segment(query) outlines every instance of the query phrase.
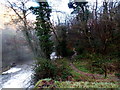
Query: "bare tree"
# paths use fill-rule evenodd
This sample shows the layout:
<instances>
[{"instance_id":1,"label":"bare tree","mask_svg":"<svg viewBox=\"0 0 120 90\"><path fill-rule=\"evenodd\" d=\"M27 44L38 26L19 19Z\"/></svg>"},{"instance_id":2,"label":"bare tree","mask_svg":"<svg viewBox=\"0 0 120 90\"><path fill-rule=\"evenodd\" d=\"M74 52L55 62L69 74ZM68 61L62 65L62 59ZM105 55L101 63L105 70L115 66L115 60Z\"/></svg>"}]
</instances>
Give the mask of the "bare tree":
<instances>
[{"instance_id":1,"label":"bare tree","mask_svg":"<svg viewBox=\"0 0 120 90\"><path fill-rule=\"evenodd\" d=\"M7 0L7 2L6 6L14 11L15 15L19 18L15 19L13 19L14 23L15 23L20 26L19 27L19 28L23 33L26 38L27 41L30 47L34 53L35 55L37 53L36 49L38 46L38 45L34 43L38 43L37 37L36 37L34 29L34 26L33 21L32 23L29 19L28 21L28 15L32 14L31 13L31 11L30 11L28 6L27 8L27 4L31 1L29 0L18 0L20 1L17 0L16 2L12 2L9 0Z\"/></svg>"}]
</instances>

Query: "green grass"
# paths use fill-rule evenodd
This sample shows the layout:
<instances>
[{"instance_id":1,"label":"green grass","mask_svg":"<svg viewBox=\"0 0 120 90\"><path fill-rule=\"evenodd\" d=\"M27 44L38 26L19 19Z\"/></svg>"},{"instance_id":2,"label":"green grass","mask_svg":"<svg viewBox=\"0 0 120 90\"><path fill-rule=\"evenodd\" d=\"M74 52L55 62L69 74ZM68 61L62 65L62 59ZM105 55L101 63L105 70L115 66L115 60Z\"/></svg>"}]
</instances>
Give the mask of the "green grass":
<instances>
[{"instance_id":1,"label":"green grass","mask_svg":"<svg viewBox=\"0 0 120 90\"><path fill-rule=\"evenodd\" d=\"M77 71L71 70L71 74L72 74L74 80L77 81L94 81L94 79L92 79L92 78L81 74L76 72Z\"/></svg>"},{"instance_id":2,"label":"green grass","mask_svg":"<svg viewBox=\"0 0 120 90\"><path fill-rule=\"evenodd\" d=\"M75 81L93 81L95 80L91 79L91 77L86 76L79 73L72 69L72 67L70 65L70 61L69 60L64 58L65 59L59 59L52 63L59 65L64 65L65 67L65 69L66 67L68 71L72 76ZM76 62L74 63L76 67L77 68L82 71L85 72L89 73L87 72L89 72L84 66L85 65L87 64L83 62L82 61L80 65L80 62ZM79 66L80 66L80 67L79 68ZM82 65L83 65L83 66L82 66Z\"/></svg>"},{"instance_id":3,"label":"green grass","mask_svg":"<svg viewBox=\"0 0 120 90\"><path fill-rule=\"evenodd\" d=\"M80 81L80 82L66 81L58 82L60 81L53 81L55 82L51 85L50 83L49 85L49 80L45 80L48 82L47 87L45 83L44 85L42 82L44 80L39 80L41 81L38 81L37 85L34 87L37 88L41 86L43 87L41 88L54 88L52 87L57 88L119 88L120 86L119 87L118 83L114 83L102 82L92 82L84 81L86 82Z\"/></svg>"},{"instance_id":4,"label":"green grass","mask_svg":"<svg viewBox=\"0 0 120 90\"><path fill-rule=\"evenodd\" d=\"M74 61L73 63L75 67L81 71L88 73L92 73L91 72L89 69L88 70L86 66L88 65L87 61Z\"/></svg>"},{"instance_id":5,"label":"green grass","mask_svg":"<svg viewBox=\"0 0 120 90\"><path fill-rule=\"evenodd\" d=\"M75 81L94 81L94 79L92 79L92 78L81 74L72 69L72 67L70 65L70 61L69 61L66 59L61 59L57 60L53 63L59 64L57 65L64 64L64 66L69 70L69 74L70 72L72 76ZM84 72L90 73L89 72L89 70L84 66L88 63L81 61L77 61L72 63L76 66L75 67Z\"/></svg>"},{"instance_id":6,"label":"green grass","mask_svg":"<svg viewBox=\"0 0 120 90\"><path fill-rule=\"evenodd\" d=\"M70 61L69 60L64 58L65 59L59 59L52 62L52 63L57 65L57 66L61 68L61 64L62 65L65 67L63 68L67 68L67 72L71 73L72 77L74 82L70 82L66 81L62 82L64 81L60 82L58 81L55 79L53 79L57 81L55 81L55 86L58 88L74 88L72 87L77 88L117 88L118 86L117 84L113 83L108 83L106 82L108 81L104 82L99 81L101 82L96 82L96 80L91 77L81 74L77 72L73 69L72 68L70 65ZM89 61L87 60L83 61L74 61L73 63L75 67L79 69L79 70L87 73L91 73L91 71L86 67L89 65ZM37 87L41 81L39 81L36 85L35 87ZM72 85L70 84L73 83Z\"/></svg>"}]
</instances>

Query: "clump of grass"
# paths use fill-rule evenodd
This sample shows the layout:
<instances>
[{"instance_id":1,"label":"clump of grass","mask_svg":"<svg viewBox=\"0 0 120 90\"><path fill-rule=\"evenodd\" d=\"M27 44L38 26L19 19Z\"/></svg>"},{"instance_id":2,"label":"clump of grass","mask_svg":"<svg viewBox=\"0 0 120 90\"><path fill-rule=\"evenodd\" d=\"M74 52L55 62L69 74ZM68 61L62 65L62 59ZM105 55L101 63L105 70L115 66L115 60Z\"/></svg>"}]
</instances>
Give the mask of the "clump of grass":
<instances>
[{"instance_id":1,"label":"clump of grass","mask_svg":"<svg viewBox=\"0 0 120 90\"><path fill-rule=\"evenodd\" d=\"M60 81L54 81L50 79L51 80L47 80L43 79L45 80L40 80L35 87L36 88L38 89L43 88L119 88L119 85L116 83L101 82L92 82L84 81L86 82L80 81L80 82L66 81L58 82Z\"/></svg>"}]
</instances>

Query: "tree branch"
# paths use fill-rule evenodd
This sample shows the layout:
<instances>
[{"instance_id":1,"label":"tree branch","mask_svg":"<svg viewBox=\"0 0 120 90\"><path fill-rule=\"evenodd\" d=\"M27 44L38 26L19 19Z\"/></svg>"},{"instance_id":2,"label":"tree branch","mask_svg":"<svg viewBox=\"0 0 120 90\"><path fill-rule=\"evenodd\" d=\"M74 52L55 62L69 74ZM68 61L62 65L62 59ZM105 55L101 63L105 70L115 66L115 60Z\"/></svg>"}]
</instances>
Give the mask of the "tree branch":
<instances>
[{"instance_id":1,"label":"tree branch","mask_svg":"<svg viewBox=\"0 0 120 90\"><path fill-rule=\"evenodd\" d=\"M23 21L23 19L16 10L13 6L12 3L7 0L7 1L10 5L11 9L15 12L18 17Z\"/></svg>"}]
</instances>

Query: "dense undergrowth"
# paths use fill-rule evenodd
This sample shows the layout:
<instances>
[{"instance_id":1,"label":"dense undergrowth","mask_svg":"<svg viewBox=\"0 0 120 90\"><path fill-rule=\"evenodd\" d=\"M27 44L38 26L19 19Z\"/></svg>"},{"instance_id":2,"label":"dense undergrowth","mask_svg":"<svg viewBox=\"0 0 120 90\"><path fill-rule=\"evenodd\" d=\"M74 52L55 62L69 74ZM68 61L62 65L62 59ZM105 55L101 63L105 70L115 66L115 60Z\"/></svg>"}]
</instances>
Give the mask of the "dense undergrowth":
<instances>
[{"instance_id":1,"label":"dense undergrowth","mask_svg":"<svg viewBox=\"0 0 120 90\"><path fill-rule=\"evenodd\" d=\"M85 54L77 55L73 61L73 64L80 70L84 72L92 73L101 74L105 74L105 77L107 77L107 74L112 73L117 73L119 75L118 73L120 73L119 71L120 69L120 61L119 57L117 57L113 55L110 56L110 55L93 54L90 54L89 53Z\"/></svg>"},{"instance_id":2,"label":"dense undergrowth","mask_svg":"<svg viewBox=\"0 0 120 90\"><path fill-rule=\"evenodd\" d=\"M105 63L99 64L97 61L97 65L93 65L95 61L91 58L87 58L81 59L79 58L72 60L66 58L54 60L50 60L38 58L37 61L35 68L35 72L34 76L35 83L43 79L50 78L53 80L54 80L55 87L60 88L74 88L72 87L78 88L76 87L80 88L84 87L85 88L101 88L99 87L106 88L116 88L119 86L115 83L119 83L119 82L111 78L115 77L118 81L119 74L119 70L117 70L119 66L116 66L116 63L118 63L118 59L113 59L110 61L106 61L108 62L104 64L107 66L107 76L108 77L104 78L104 72L101 65ZM97 74L101 75L101 79L94 78L92 75L92 77L88 74ZM79 71L83 72L83 74L81 73L76 72L70 65L71 62ZM73 83L73 86L71 86L71 83ZM95 58L97 59L96 56ZM112 73L112 77L111 75ZM54 86L53 84L52 86ZM84 74L85 73L87 74ZM72 82L69 82L70 81ZM90 83L91 82L93 83Z\"/></svg>"},{"instance_id":3,"label":"dense undergrowth","mask_svg":"<svg viewBox=\"0 0 120 90\"><path fill-rule=\"evenodd\" d=\"M34 69L35 69L34 80L36 83L39 79L50 78L51 78L55 80L64 80L62 81L67 80L67 77L72 75L70 72L71 69L69 68L69 64L67 60L68 59L61 59L54 61L49 60L45 59L39 59L41 58L37 59L36 65Z\"/></svg>"}]
</instances>

